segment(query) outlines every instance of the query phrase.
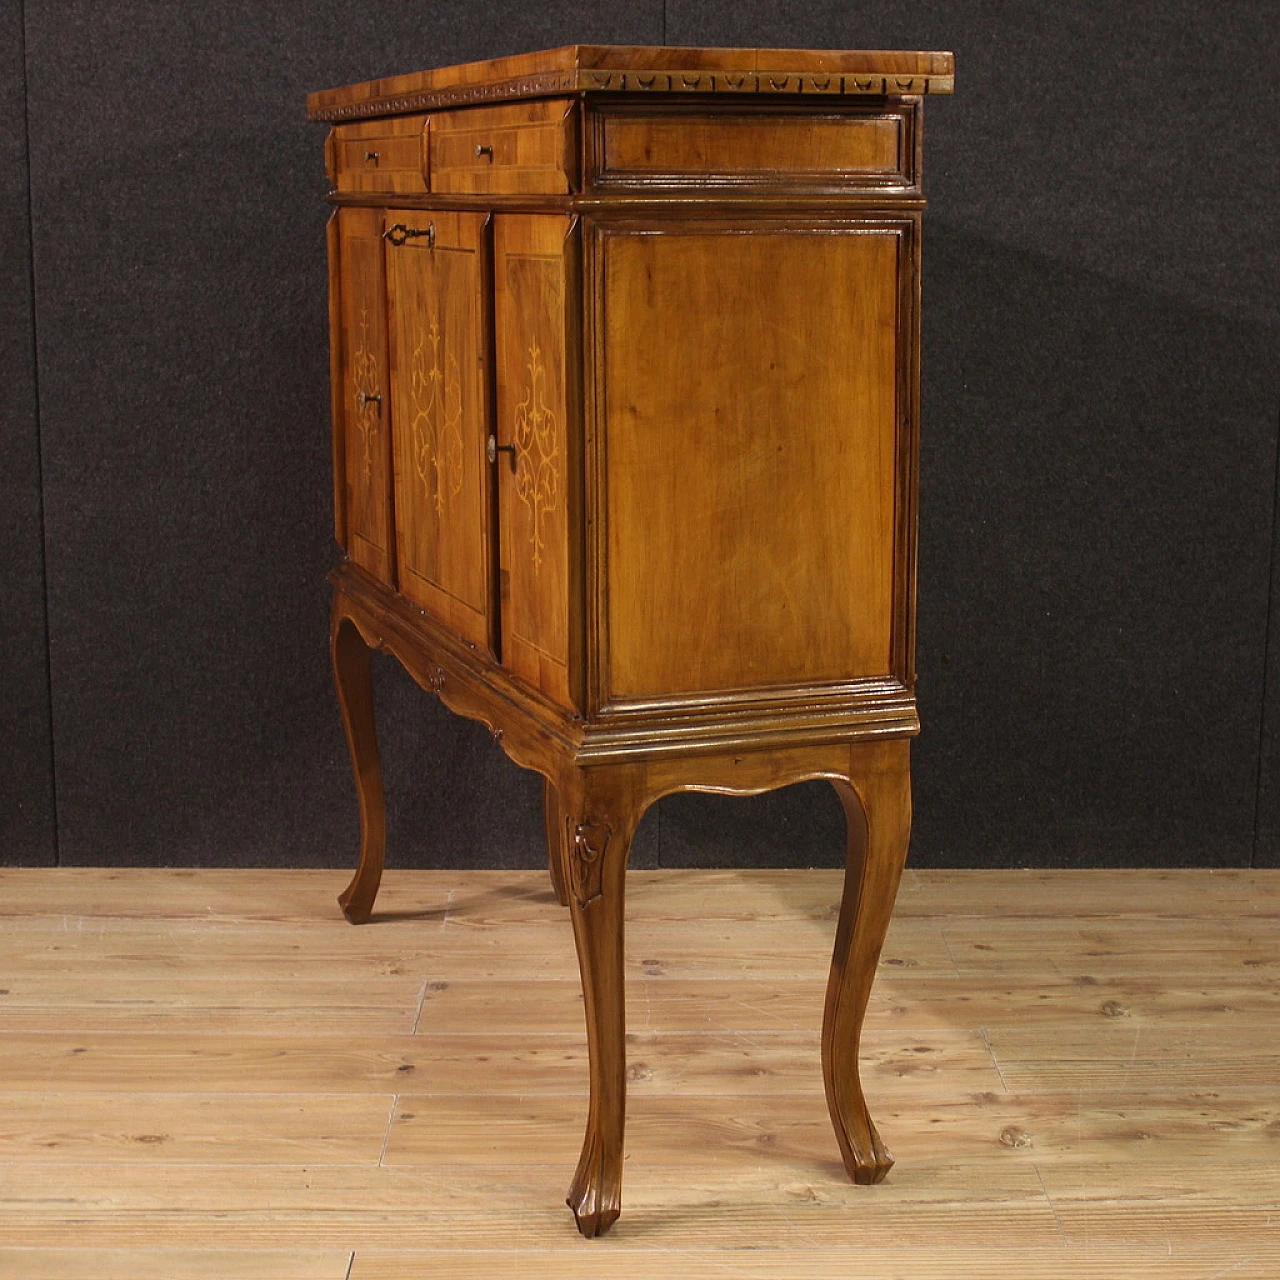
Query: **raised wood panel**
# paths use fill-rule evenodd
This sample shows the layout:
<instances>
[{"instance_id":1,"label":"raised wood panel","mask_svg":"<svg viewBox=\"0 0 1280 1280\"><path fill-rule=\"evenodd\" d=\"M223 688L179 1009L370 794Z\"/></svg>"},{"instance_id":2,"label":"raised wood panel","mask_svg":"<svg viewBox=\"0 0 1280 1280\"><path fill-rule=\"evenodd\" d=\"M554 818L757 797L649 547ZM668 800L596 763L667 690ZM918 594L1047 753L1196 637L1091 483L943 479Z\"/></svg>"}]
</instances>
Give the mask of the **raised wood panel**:
<instances>
[{"instance_id":1,"label":"raised wood panel","mask_svg":"<svg viewBox=\"0 0 1280 1280\"><path fill-rule=\"evenodd\" d=\"M335 459L341 463L341 485L336 490L338 535L351 559L389 585L393 582L390 435L387 425L388 389L381 216L377 210L350 208L338 211L330 232L331 244L336 246L340 269L331 280L331 309L338 323L334 333L334 405Z\"/></svg>"},{"instance_id":2,"label":"raised wood panel","mask_svg":"<svg viewBox=\"0 0 1280 1280\"><path fill-rule=\"evenodd\" d=\"M497 468L501 538L502 657L509 670L564 704L572 703L570 672L570 603L573 574L569 515L573 466L569 426L574 409L567 374L573 362L568 309L573 273L574 219L557 215L499 215L495 220L495 322L497 362L497 443L515 447L515 454L499 453Z\"/></svg>"},{"instance_id":3,"label":"raised wood panel","mask_svg":"<svg viewBox=\"0 0 1280 1280\"><path fill-rule=\"evenodd\" d=\"M763 112L602 110L596 116L596 185L734 185L746 183L785 186L903 186L912 184L911 111L823 115Z\"/></svg>"},{"instance_id":4,"label":"raised wood panel","mask_svg":"<svg viewBox=\"0 0 1280 1280\"><path fill-rule=\"evenodd\" d=\"M599 287L597 412L601 415L603 488L596 515L607 524L603 542L603 694L606 705L786 685L808 685L893 674L895 601L904 601L902 559L895 556L899 507L896 478L907 377L901 297L908 296L906 222L879 220L800 224L747 222L717 225L601 224L596 269Z\"/></svg>"},{"instance_id":5,"label":"raised wood panel","mask_svg":"<svg viewBox=\"0 0 1280 1280\"><path fill-rule=\"evenodd\" d=\"M432 118L430 134L430 180L434 191L446 194L567 194L573 187L574 152L573 103L561 99L440 113Z\"/></svg>"},{"instance_id":6,"label":"raised wood panel","mask_svg":"<svg viewBox=\"0 0 1280 1280\"><path fill-rule=\"evenodd\" d=\"M398 567L401 593L477 646L491 647L491 508L489 470L485 456L488 430L488 373L486 365L485 312L489 285L485 251L488 218L485 214L387 210L386 227L422 233L386 247Z\"/></svg>"}]
</instances>

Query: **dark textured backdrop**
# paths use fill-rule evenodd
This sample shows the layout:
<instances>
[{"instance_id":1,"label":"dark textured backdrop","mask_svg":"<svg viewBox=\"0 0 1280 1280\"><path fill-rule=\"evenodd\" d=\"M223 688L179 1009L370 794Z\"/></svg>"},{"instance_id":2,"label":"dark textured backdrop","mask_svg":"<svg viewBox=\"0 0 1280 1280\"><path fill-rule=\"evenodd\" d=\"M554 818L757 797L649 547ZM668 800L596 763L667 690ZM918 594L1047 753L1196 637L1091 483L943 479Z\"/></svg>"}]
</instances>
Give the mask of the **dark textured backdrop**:
<instances>
[{"instance_id":1,"label":"dark textured backdrop","mask_svg":"<svg viewBox=\"0 0 1280 1280\"><path fill-rule=\"evenodd\" d=\"M77 2L0 0L0 93L6 113L0 258L8 402L0 444L3 532L1 862L349 864L356 836L354 798L327 670L325 570L331 562L321 128L303 121L305 91L380 75L575 41L955 49L958 92L927 110L920 657L923 734L916 750L916 865L1280 865L1280 625L1274 557L1280 289L1275 230L1280 116L1276 80L1258 60L1280 34L1276 6L1169 3L772 3L432 4ZM541 862L539 784L506 762L484 732L448 716L388 662L378 668L395 864L520 866ZM747 801L672 796L646 818L637 843L638 864L828 864L842 856L839 807L821 785Z\"/></svg>"}]
</instances>

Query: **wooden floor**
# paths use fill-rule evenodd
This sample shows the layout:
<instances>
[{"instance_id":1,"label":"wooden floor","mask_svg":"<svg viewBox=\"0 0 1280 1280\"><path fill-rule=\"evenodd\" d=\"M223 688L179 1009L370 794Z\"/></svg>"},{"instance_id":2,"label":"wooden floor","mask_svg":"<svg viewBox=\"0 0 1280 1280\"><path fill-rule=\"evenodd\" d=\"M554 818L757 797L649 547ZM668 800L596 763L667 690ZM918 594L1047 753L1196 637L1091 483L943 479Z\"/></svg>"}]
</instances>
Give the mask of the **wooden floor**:
<instances>
[{"instance_id":1,"label":"wooden floor","mask_svg":"<svg viewBox=\"0 0 1280 1280\"><path fill-rule=\"evenodd\" d=\"M340 872L71 870L0 871L0 1276L7 1280L398 1280L402 1277L822 1280L1124 1280L1277 1280L1280 1263L1280 872L908 873L872 1000L862 1070L873 1112L898 1164L881 1187L847 1184L827 1118L818 1059L818 1029L839 884L834 872L646 872L629 877L629 1119L623 1218L605 1239L580 1240L564 1202L585 1118L586 1050L571 929L541 873L389 872L373 924L349 927L334 904Z\"/></svg>"}]
</instances>

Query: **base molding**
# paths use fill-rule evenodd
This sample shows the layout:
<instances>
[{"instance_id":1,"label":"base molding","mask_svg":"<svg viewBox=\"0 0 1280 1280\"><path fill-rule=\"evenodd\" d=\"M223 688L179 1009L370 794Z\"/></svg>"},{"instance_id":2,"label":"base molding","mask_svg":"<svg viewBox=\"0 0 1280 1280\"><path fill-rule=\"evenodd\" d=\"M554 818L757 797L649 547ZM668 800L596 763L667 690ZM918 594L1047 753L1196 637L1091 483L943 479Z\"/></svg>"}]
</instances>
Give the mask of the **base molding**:
<instances>
[{"instance_id":1,"label":"base molding","mask_svg":"<svg viewBox=\"0 0 1280 1280\"><path fill-rule=\"evenodd\" d=\"M335 618L348 618L370 648L394 655L423 689L436 695L455 713L485 724L515 763L552 776L563 763L578 767L756 752L777 753L798 748L915 736L920 727L914 694L893 678L877 678L834 686L728 694L608 711L591 718L559 705L517 679L487 653L458 638L349 560L332 571Z\"/></svg>"}]
</instances>

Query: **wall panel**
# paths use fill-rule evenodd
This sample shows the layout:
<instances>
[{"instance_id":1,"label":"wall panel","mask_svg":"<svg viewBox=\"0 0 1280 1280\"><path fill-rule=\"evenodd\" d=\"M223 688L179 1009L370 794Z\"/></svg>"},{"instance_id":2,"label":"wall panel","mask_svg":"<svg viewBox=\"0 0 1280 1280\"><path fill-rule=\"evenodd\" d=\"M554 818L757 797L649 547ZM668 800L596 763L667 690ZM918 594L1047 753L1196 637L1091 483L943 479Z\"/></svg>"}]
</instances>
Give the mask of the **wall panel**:
<instances>
[{"instance_id":1,"label":"wall panel","mask_svg":"<svg viewBox=\"0 0 1280 1280\"><path fill-rule=\"evenodd\" d=\"M0 418L0 538L4 546L0 606L0 803L0 864L53 865L56 855L48 675L47 670L42 516L40 496L40 450L31 277L29 200L24 101L25 79L21 2L6 0L0 6L0 109L7 124L0 136L0 367L5 373L6 404Z\"/></svg>"},{"instance_id":2,"label":"wall panel","mask_svg":"<svg viewBox=\"0 0 1280 1280\"><path fill-rule=\"evenodd\" d=\"M1280 185L1273 140L1280 131L1280 100L1262 76L1243 80L1239 70L1280 32L1280 10L1238 5L1205 22L1202 6L1149 0L1130 5L879 4L669 1L669 42L954 49L958 93L926 107L921 542L919 657L923 733L915 752L915 865L1248 865L1253 849L1277 425L1280 273L1272 224ZM800 789L750 838L756 846L786 846L801 827L835 860L842 837L835 808ZM663 859L689 857L723 802L683 797L663 810ZM1262 771L1269 783L1280 764L1273 744Z\"/></svg>"},{"instance_id":3,"label":"wall panel","mask_svg":"<svg viewBox=\"0 0 1280 1280\"><path fill-rule=\"evenodd\" d=\"M182 5L35 0L27 5L40 324L54 705L59 746L62 858L70 863L339 865L354 858L356 807L328 670L326 571L335 558L330 511L323 128L305 122L305 92L369 77L579 39L649 41L659 36L659 5L597 5L587 17L568 3L421 6L319 3ZM399 678L381 676L394 830L391 863L504 865L541 859L541 793L468 726L451 720Z\"/></svg>"},{"instance_id":4,"label":"wall panel","mask_svg":"<svg viewBox=\"0 0 1280 1280\"><path fill-rule=\"evenodd\" d=\"M37 296L33 328L23 129L5 132L1 308L11 398L0 441L0 495L9 547L0 620L8 761L0 776L0 862L53 860L52 758L56 759L63 862L345 864L355 853L355 802L327 669L325 571L331 563L322 132L302 118L305 91L376 75L578 40L658 42L685 43L954 48L959 92L927 109L920 662L924 734L916 749L916 865L1280 863L1280 633L1272 575L1280 278L1272 221L1280 196L1280 99L1255 66L1280 24L1268 5L1205 11L1182 0L1105 5L757 3L681 0L595 6L314 4L192 6L27 0L25 29ZM389 663L378 664L395 865L532 865L541 859L539 783L508 764L483 731L448 716ZM642 827L635 861L808 865L841 857L841 812L824 787L809 786L747 802L687 795L665 799ZM11 122L23 119L22 5L0 3L0 94Z\"/></svg>"}]
</instances>

